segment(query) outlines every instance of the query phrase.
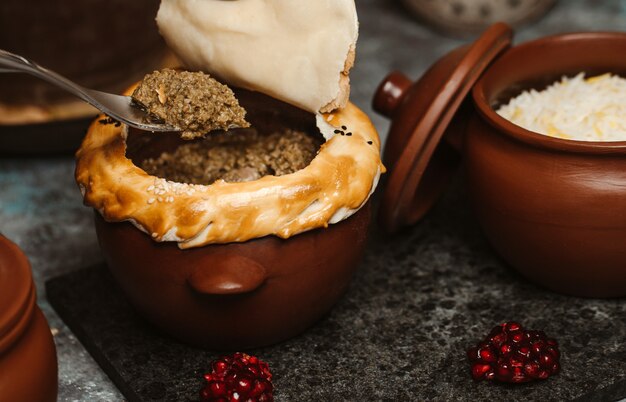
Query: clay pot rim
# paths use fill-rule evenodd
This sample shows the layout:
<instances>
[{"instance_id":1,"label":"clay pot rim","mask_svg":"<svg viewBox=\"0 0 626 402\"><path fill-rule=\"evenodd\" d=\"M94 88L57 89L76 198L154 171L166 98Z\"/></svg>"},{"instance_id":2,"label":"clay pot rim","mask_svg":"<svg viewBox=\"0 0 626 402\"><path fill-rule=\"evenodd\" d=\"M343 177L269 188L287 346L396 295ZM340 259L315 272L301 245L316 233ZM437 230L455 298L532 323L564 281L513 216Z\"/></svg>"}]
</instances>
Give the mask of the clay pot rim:
<instances>
[{"instance_id":1,"label":"clay pot rim","mask_svg":"<svg viewBox=\"0 0 626 402\"><path fill-rule=\"evenodd\" d=\"M344 220L359 209L372 194L385 168L380 160L380 139L374 125L366 114L351 102L346 107L326 117L323 127L350 127L352 132L343 136L336 134L327 141L310 163L302 169L290 174L279 176L267 175L257 180L228 183L220 180L208 185L191 185L149 175L135 164L127 155L127 126L111 124L102 114L92 123L76 155L75 179L81 190L85 204L97 209L107 221L130 221L157 241L175 241L182 250L215 243L240 242L272 234L284 238ZM276 100L270 98L265 103L271 107ZM260 205L263 213L259 215Z\"/></svg>"},{"instance_id":2,"label":"clay pot rim","mask_svg":"<svg viewBox=\"0 0 626 402\"><path fill-rule=\"evenodd\" d=\"M539 148L574 153L599 154L621 154L626 155L626 141L590 141L572 140L553 137L531 131L517 125L497 114L487 100L485 92L485 83L489 73L487 71L474 86L472 90L473 102L482 118L495 128L501 133L522 142ZM506 57L518 51L532 47L538 47L559 42L567 42L574 44L581 39L598 41L611 40L620 40L626 42L626 32L582 32L552 35L526 42L511 48L499 59Z\"/></svg>"}]
</instances>

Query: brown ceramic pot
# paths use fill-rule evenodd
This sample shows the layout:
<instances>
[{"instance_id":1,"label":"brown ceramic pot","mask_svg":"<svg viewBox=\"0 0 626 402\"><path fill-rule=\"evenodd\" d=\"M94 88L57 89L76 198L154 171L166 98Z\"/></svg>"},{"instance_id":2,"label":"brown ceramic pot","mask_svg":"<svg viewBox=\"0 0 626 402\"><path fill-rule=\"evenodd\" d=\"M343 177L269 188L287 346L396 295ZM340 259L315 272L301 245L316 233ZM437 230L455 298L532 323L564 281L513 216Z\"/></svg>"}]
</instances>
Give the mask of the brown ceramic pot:
<instances>
[{"instance_id":1,"label":"brown ceramic pot","mask_svg":"<svg viewBox=\"0 0 626 402\"><path fill-rule=\"evenodd\" d=\"M353 216L338 224L297 235L286 240L270 236L242 243L216 244L192 249L180 250L175 243L157 243L129 223L107 223L96 212L96 229L101 247L110 270L132 304L145 318L165 332L184 342L211 349L243 349L273 344L298 334L323 316L345 291L364 251L370 213L368 204Z\"/></svg>"},{"instance_id":2,"label":"brown ceramic pot","mask_svg":"<svg viewBox=\"0 0 626 402\"><path fill-rule=\"evenodd\" d=\"M370 217L369 203L351 217L339 223L293 236L285 240L275 236L267 236L240 243L214 244L181 250L175 242L158 242L128 223L108 223L96 212L96 230L108 267L131 303L142 316L166 333L183 342L211 349L245 349L277 343L298 334L322 317L345 291L364 251ZM237 90L237 97L248 112L247 117L261 132L270 132L285 127L316 133L314 115L255 92ZM153 134L131 129L127 139L126 156L135 162L173 150L185 141L175 134Z\"/></svg>"},{"instance_id":3,"label":"brown ceramic pot","mask_svg":"<svg viewBox=\"0 0 626 402\"><path fill-rule=\"evenodd\" d=\"M590 75L610 72L626 76L626 59L615 56L626 52L626 33L581 33L547 37L510 48L511 32L505 24L495 24L472 45L456 49L438 61L415 83L397 72L389 75L381 84L374 98L374 109L393 119L385 151L385 162L391 169L380 212L382 227L391 232L420 220L440 195L457 162L456 150L464 156L471 197L478 217L488 238L498 253L510 264L532 280L548 288L568 294L591 297L626 297L626 142L586 142L558 139L531 132L515 125L496 114L494 109L527 88L541 89L564 75L574 75L583 71Z\"/></svg>"},{"instance_id":4,"label":"brown ceramic pot","mask_svg":"<svg viewBox=\"0 0 626 402\"><path fill-rule=\"evenodd\" d=\"M494 108L526 88L540 89L564 75L574 75L583 71L589 74L610 72L626 76L626 59L615 55L626 54L626 33L581 33L548 37L519 45L509 50L491 66L473 88L473 97L478 113L470 122L465 143L465 158L470 192L476 212L487 236L494 247L509 263L530 279L553 290L574 295L594 297L626 296L626 142L586 142L558 139L534 133L515 125L496 114Z\"/></svg>"},{"instance_id":5,"label":"brown ceramic pot","mask_svg":"<svg viewBox=\"0 0 626 402\"><path fill-rule=\"evenodd\" d=\"M36 304L36 295L29 264L25 256L16 245L0 235L0 400L13 402L56 401L57 395L57 363L55 345L48 325L42 313Z\"/></svg>"}]
</instances>

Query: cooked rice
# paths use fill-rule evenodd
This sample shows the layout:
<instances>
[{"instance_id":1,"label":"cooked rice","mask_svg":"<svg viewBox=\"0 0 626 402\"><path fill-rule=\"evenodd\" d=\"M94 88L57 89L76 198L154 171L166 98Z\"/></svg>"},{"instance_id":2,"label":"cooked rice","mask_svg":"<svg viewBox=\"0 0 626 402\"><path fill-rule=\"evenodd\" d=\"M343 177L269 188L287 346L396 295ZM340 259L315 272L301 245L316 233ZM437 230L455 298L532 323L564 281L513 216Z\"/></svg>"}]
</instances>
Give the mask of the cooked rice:
<instances>
[{"instance_id":1,"label":"cooked rice","mask_svg":"<svg viewBox=\"0 0 626 402\"><path fill-rule=\"evenodd\" d=\"M585 141L626 141L626 79L609 73L585 79L583 72L572 78L565 77L541 91L532 90L525 91L497 110L498 114L525 129L550 136L567 139Z\"/></svg>"}]
</instances>

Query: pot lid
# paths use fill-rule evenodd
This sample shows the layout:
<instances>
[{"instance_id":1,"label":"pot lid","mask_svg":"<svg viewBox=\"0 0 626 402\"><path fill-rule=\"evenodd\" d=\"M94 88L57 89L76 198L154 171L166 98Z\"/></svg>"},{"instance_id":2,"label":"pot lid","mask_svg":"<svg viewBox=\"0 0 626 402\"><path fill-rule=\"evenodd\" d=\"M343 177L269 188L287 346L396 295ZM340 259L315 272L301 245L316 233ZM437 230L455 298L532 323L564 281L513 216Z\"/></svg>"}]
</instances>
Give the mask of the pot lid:
<instances>
[{"instance_id":1,"label":"pot lid","mask_svg":"<svg viewBox=\"0 0 626 402\"><path fill-rule=\"evenodd\" d=\"M393 72L380 83L373 100L373 106L376 111L392 119L392 123L385 148L384 162L390 169L379 215L381 225L387 232L394 232L403 226L413 224L422 218L443 192L458 163L458 153L453 149L459 147L462 129L453 119L459 123L461 115L467 114L467 109L459 111L469 91L489 65L502 52L511 45L512 29L502 22L491 26L472 44L457 48L440 59L415 83L399 72ZM447 142L441 141L445 134Z\"/></svg>"},{"instance_id":2,"label":"pot lid","mask_svg":"<svg viewBox=\"0 0 626 402\"><path fill-rule=\"evenodd\" d=\"M30 311L35 307L35 292L29 262L19 247L0 234L0 352L16 337L22 328L25 318L30 317Z\"/></svg>"}]
</instances>

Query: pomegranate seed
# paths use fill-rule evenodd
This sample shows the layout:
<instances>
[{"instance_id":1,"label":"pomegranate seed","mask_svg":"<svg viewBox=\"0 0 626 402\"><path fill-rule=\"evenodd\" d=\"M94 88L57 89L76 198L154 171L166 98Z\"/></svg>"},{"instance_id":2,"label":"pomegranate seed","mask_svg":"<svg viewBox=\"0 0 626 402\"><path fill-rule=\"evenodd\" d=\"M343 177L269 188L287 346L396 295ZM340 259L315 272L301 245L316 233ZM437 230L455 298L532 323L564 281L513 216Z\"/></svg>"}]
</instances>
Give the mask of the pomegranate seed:
<instances>
[{"instance_id":1,"label":"pomegranate seed","mask_svg":"<svg viewBox=\"0 0 626 402\"><path fill-rule=\"evenodd\" d=\"M552 355L555 359L558 359L559 357L559 350L554 347L549 346L545 348L545 351Z\"/></svg>"},{"instance_id":2,"label":"pomegranate seed","mask_svg":"<svg viewBox=\"0 0 626 402\"><path fill-rule=\"evenodd\" d=\"M263 380L258 380L254 382L254 387L250 393L250 396L255 397L256 397L264 393L267 387L267 386Z\"/></svg>"},{"instance_id":3,"label":"pomegranate seed","mask_svg":"<svg viewBox=\"0 0 626 402\"><path fill-rule=\"evenodd\" d=\"M467 356L471 363L471 376L476 380L486 379L514 383L522 383L537 379L544 379L556 374L560 371L558 343L553 339L547 338L543 331L525 330L518 322L508 322L495 327L490 332L486 339L474 347L468 349Z\"/></svg>"},{"instance_id":4,"label":"pomegranate seed","mask_svg":"<svg viewBox=\"0 0 626 402\"><path fill-rule=\"evenodd\" d=\"M532 340L534 339L538 339L540 338L539 331L533 330L529 330L528 332L527 330L527 335L528 339Z\"/></svg>"},{"instance_id":5,"label":"pomegranate seed","mask_svg":"<svg viewBox=\"0 0 626 402\"><path fill-rule=\"evenodd\" d=\"M472 366L472 374L473 378L477 380L482 378L488 371L492 370L492 369L491 365L487 364L483 364L477 363Z\"/></svg>"},{"instance_id":6,"label":"pomegranate seed","mask_svg":"<svg viewBox=\"0 0 626 402\"><path fill-rule=\"evenodd\" d=\"M506 335L503 333L499 333L490 338L490 342L496 346L500 346L506 339Z\"/></svg>"},{"instance_id":7,"label":"pomegranate seed","mask_svg":"<svg viewBox=\"0 0 626 402\"><path fill-rule=\"evenodd\" d=\"M514 367L513 370L513 375L511 379L512 382L517 383L525 382L529 380L525 374L522 367Z\"/></svg>"},{"instance_id":8,"label":"pomegranate seed","mask_svg":"<svg viewBox=\"0 0 626 402\"><path fill-rule=\"evenodd\" d=\"M481 349L479 352L480 357L483 361L488 362L493 362L497 361L497 359L495 354L490 348L486 349Z\"/></svg>"},{"instance_id":9,"label":"pomegranate seed","mask_svg":"<svg viewBox=\"0 0 626 402\"><path fill-rule=\"evenodd\" d=\"M517 333L511 333L511 340L516 343L518 343L524 340L524 334L520 332L515 332Z\"/></svg>"},{"instance_id":10,"label":"pomegranate seed","mask_svg":"<svg viewBox=\"0 0 626 402\"><path fill-rule=\"evenodd\" d=\"M238 380L239 373L238 372L234 372L230 371L224 378L224 381L230 384L233 384L237 382ZM238 369L236 366L235 369Z\"/></svg>"},{"instance_id":11,"label":"pomegranate seed","mask_svg":"<svg viewBox=\"0 0 626 402\"><path fill-rule=\"evenodd\" d=\"M241 378L237 383L237 392L241 394L245 394L249 393L250 390L252 385L252 381L248 378Z\"/></svg>"},{"instance_id":12,"label":"pomegranate seed","mask_svg":"<svg viewBox=\"0 0 626 402\"><path fill-rule=\"evenodd\" d=\"M500 355L503 356L507 356L511 353L513 349L511 344L510 343L506 343L500 346Z\"/></svg>"},{"instance_id":13,"label":"pomegranate seed","mask_svg":"<svg viewBox=\"0 0 626 402\"><path fill-rule=\"evenodd\" d=\"M534 362L528 362L524 367L524 369L527 375L532 378L537 378L539 369L539 364L538 364Z\"/></svg>"},{"instance_id":14,"label":"pomegranate seed","mask_svg":"<svg viewBox=\"0 0 626 402\"><path fill-rule=\"evenodd\" d=\"M526 346L521 346L517 351L517 353L524 357L528 358L530 355L530 348Z\"/></svg>"},{"instance_id":15,"label":"pomegranate seed","mask_svg":"<svg viewBox=\"0 0 626 402\"><path fill-rule=\"evenodd\" d=\"M515 322L510 322L502 324L502 327L506 329L509 332L516 332L520 330L521 329L521 325Z\"/></svg>"},{"instance_id":16,"label":"pomegranate seed","mask_svg":"<svg viewBox=\"0 0 626 402\"><path fill-rule=\"evenodd\" d=\"M507 381L511 379L513 374L512 371L509 366L505 363L500 363L496 368L496 378L501 381Z\"/></svg>"},{"instance_id":17,"label":"pomegranate seed","mask_svg":"<svg viewBox=\"0 0 626 402\"><path fill-rule=\"evenodd\" d=\"M214 373L219 374L223 372L227 369L228 365L229 364L225 361L218 361L213 364L213 371Z\"/></svg>"},{"instance_id":18,"label":"pomegranate seed","mask_svg":"<svg viewBox=\"0 0 626 402\"><path fill-rule=\"evenodd\" d=\"M202 402L226 402L255 401L273 402L273 386L271 382L272 375L268 365L256 357L241 353L236 353L229 356L223 356L211 364L212 372L203 375L207 383L200 392L200 398Z\"/></svg>"},{"instance_id":19,"label":"pomegranate seed","mask_svg":"<svg viewBox=\"0 0 626 402\"><path fill-rule=\"evenodd\" d=\"M531 348L532 352L536 354L541 352L545 347L545 343L541 341L537 341L531 344Z\"/></svg>"},{"instance_id":20,"label":"pomegranate seed","mask_svg":"<svg viewBox=\"0 0 626 402\"><path fill-rule=\"evenodd\" d=\"M551 354L543 353L539 355L539 364L544 367L552 367L554 363L554 360Z\"/></svg>"},{"instance_id":21,"label":"pomegranate seed","mask_svg":"<svg viewBox=\"0 0 626 402\"><path fill-rule=\"evenodd\" d=\"M216 381L209 383L209 388L213 396L226 396L226 387L224 382L220 381Z\"/></svg>"}]
</instances>

